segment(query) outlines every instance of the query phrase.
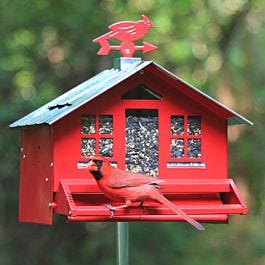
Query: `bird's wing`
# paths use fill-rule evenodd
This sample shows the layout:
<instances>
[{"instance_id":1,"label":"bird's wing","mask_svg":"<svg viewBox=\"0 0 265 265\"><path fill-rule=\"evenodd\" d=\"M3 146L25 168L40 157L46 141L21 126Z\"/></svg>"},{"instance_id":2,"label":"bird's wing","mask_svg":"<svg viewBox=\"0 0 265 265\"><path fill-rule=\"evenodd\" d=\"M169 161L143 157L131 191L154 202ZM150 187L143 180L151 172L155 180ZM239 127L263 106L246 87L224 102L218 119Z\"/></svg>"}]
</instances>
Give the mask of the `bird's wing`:
<instances>
[{"instance_id":1,"label":"bird's wing","mask_svg":"<svg viewBox=\"0 0 265 265\"><path fill-rule=\"evenodd\" d=\"M118 22L113 24L108 27L109 29L113 31L122 30L127 30L134 27L134 26L136 22L130 21L126 21L122 22Z\"/></svg>"},{"instance_id":2,"label":"bird's wing","mask_svg":"<svg viewBox=\"0 0 265 265\"><path fill-rule=\"evenodd\" d=\"M135 26L131 27L128 27L126 30L127 33L133 35L135 35L137 31L137 28L136 30Z\"/></svg>"},{"instance_id":3,"label":"bird's wing","mask_svg":"<svg viewBox=\"0 0 265 265\"><path fill-rule=\"evenodd\" d=\"M112 176L109 182L109 187L114 188L134 187L140 186L146 184L157 184L162 181L146 175L139 174L128 172L121 170L116 170L114 174Z\"/></svg>"}]
</instances>

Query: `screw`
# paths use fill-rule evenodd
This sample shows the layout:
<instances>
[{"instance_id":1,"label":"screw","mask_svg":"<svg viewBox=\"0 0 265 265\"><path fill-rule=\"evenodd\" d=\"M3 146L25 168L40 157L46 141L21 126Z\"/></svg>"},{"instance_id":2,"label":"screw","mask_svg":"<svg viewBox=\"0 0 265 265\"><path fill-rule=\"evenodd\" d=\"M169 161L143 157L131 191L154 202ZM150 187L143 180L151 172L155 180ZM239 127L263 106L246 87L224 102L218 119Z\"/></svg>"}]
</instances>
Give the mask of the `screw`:
<instances>
[{"instance_id":1,"label":"screw","mask_svg":"<svg viewBox=\"0 0 265 265\"><path fill-rule=\"evenodd\" d=\"M48 202L48 207L51 208L55 208L56 204L54 202L50 202L49 204Z\"/></svg>"}]
</instances>

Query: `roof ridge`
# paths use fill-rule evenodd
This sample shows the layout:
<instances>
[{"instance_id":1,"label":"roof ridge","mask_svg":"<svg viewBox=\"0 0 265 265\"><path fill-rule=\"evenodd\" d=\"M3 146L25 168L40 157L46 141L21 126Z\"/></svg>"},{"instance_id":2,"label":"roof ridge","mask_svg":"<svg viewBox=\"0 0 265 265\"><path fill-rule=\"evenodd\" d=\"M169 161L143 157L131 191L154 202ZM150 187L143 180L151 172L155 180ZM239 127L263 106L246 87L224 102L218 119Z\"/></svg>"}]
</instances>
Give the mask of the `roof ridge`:
<instances>
[{"instance_id":1,"label":"roof ridge","mask_svg":"<svg viewBox=\"0 0 265 265\"><path fill-rule=\"evenodd\" d=\"M195 93L210 101L215 106L217 106L226 111L229 125L236 124L244 124L253 125L253 123L236 112L230 109L210 96L201 91L175 75L163 67L152 61L138 61L131 64L131 66L125 69L117 69L113 68L105 70L90 78L40 107L10 125L10 127L18 127L43 124L52 124L93 99L103 93L125 80L136 73L151 65L157 69L156 71L160 71L174 80L176 80ZM184 90L183 93L188 94Z\"/></svg>"}]
</instances>

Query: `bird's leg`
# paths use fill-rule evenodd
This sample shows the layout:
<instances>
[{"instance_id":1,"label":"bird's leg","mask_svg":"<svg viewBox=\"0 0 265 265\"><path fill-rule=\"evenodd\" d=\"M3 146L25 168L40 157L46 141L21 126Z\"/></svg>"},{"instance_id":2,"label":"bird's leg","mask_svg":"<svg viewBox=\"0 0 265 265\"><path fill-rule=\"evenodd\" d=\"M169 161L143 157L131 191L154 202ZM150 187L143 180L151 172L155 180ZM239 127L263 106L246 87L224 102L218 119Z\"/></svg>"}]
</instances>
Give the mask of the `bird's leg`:
<instances>
[{"instance_id":1,"label":"bird's leg","mask_svg":"<svg viewBox=\"0 0 265 265\"><path fill-rule=\"evenodd\" d=\"M107 204L104 206L109 209L111 213L111 217L114 217L114 211L118 209L126 208L129 207L125 204L126 205L117 206L113 207L111 204Z\"/></svg>"},{"instance_id":2,"label":"bird's leg","mask_svg":"<svg viewBox=\"0 0 265 265\"><path fill-rule=\"evenodd\" d=\"M124 205L117 206L113 207L111 204L107 204L105 205L107 209L108 208L111 212L111 217L114 217L114 211L118 209L121 209L126 208L130 206L132 202L130 200L126 200Z\"/></svg>"}]
</instances>

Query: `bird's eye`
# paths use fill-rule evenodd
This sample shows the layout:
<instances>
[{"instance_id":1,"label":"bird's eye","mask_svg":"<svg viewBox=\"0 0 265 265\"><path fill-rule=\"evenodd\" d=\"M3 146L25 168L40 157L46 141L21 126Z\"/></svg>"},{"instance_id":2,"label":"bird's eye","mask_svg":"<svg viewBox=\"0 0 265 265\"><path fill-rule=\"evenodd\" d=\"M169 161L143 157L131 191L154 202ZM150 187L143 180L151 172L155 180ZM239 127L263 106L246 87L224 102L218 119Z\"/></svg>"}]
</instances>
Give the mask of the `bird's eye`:
<instances>
[{"instance_id":1,"label":"bird's eye","mask_svg":"<svg viewBox=\"0 0 265 265\"><path fill-rule=\"evenodd\" d=\"M93 160L93 161L97 166L98 168L102 168L101 167L103 163L103 161L101 160Z\"/></svg>"}]
</instances>

